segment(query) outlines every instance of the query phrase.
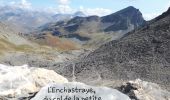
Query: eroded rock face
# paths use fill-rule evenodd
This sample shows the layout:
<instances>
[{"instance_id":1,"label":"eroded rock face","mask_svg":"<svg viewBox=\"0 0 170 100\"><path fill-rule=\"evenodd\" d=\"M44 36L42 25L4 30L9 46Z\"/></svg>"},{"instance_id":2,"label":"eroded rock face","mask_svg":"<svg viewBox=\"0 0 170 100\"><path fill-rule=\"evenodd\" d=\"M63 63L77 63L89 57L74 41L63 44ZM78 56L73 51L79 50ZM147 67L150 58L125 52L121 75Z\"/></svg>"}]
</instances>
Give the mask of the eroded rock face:
<instances>
[{"instance_id":1,"label":"eroded rock face","mask_svg":"<svg viewBox=\"0 0 170 100\"><path fill-rule=\"evenodd\" d=\"M170 100L170 93L164 90L158 85L154 83L148 82L143 81L139 79L138 79L134 81L130 81L124 85L119 88L119 90L125 94L127 94L131 99L138 100Z\"/></svg>"},{"instance_id":2,"label":"eroded rock face","mask_svg":"<svg viewBox=\"0 0 170 100\"><path fill-rule=\"evenodd\" d=\"M33 93L39 91L41 88L50 83L67 83L68 81L67 79L58 74L51 70L48 70L40 68L28 67L27 65L21 66L9 66L1 65L0 63L0 96L15 98L16 98L20 97L24 95L28 95L29 93Z\"/></svg>"},{"instance_id":3,"label":"eroded rock face","mask_svg":"<svg viewBox=\"0 0 170 100\"><path fill-rule=\"evenodd\" d=\"M86 85L82 83L72 82L68 83L60 84L50 84L42 88L37 95L33 98L30 100L130 100L130 98L126 95L122 93L115 89L112 89L104 87L95 87ZM61 93L65 90L62 90L62 92L57 91L59 88L59 90L64 89L64 87L67 92ZM90 92L85 91L82 89L90 90ZM52 93L52 88L53 88L55 92ZM72 98L70 99L64 99L66 98ZM78 99L73 99L75 98L80 98ZM71 91L67 90L70 89L71 89ZM76 88L78 89L76 92ZM92 88L92 93L91 91ZM81 99L84 98L86 99ZM82 90L79 90L80 89Z\"/></svg>"}]
</instances>

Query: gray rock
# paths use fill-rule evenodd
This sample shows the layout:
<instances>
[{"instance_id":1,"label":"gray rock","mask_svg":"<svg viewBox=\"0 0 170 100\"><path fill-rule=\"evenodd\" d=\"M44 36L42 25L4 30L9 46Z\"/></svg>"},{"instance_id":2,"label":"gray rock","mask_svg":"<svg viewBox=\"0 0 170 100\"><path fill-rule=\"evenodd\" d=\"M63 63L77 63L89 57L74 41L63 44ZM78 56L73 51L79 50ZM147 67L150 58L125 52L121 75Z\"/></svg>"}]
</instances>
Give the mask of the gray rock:
<instances>
[{"instance_id":1,"label":"gray rock","mask_svg":"<svg viewBox=\"0 0 170 100\"><path fill-rule=\"evenodd\" d=\"M88 55L88 56L76 63L75 68L75 75L78 81L89 82L94 80L98 80L100 77L100 80L133 80L137 78L139 78L145 81L147 81L157 83L166 88L170 90L170 57L170 15L168 12L163 18L155 21L144 27L137 30L131 32L127 34L122 38L118 40L107 43ZM71 73L71 65L64 68L67 70L63 73Z\"/></svg>"},{"instance_id":2,"label":"gray rock","mask_svg":"<svg viewBox=\"0 0 170 100\"><path fill-rule=\"evenodd\" d=\"M139 79L138 79L134 81L130 81L118 88L118 90L119 90L123 93L128 95L131 99L136 100L169 100L170 98L170 92L165 91L167 90L160 89L162 88L158 85L154 83L148 82L143 81Z\"/></svg>"}]
</instances>

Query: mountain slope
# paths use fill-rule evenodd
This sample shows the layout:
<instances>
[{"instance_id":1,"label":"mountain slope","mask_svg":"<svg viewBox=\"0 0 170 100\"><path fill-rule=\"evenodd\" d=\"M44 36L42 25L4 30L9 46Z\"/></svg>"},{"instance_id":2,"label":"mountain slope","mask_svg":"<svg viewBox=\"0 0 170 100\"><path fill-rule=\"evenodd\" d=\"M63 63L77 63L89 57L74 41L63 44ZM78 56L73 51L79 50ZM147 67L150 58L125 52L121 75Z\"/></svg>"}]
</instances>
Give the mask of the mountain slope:
<instances>
[{"instance_id":1,"label":"mountain slope","mask_svg":"<svg viewBox=\"0 0 170 100\"><path fill-rule=\"evenodd\" d=\"M156 18L158 20L156 20L150 24L138 30L130 32L122 38L118 40L110 42L102 46L96 50L80 61L76 63L75 68L75 72L77 79L84 82L88 82L96 80L129 80L138 78L149 81L158 83L167 88L170 90L170 35L170 12L169 14L170 8L167 12L160 16ZM68 73L66 76L69 75ZM68 68L69 70L69 65Z\"/></svg>"},{"instance_id":2,"label":"mountain slope","mask_svg":"<svg viewBox=\"0 0 170 100\"><path fill-rule=\"evenodd\" d=\"M41 36L41 42L44 41L46 42L47 40L46 39L49 33L53 36L58 38L63 38L67 40L70 40L82 46L82 48L95 48L99 46L112 40L118 39L119 38L124 34L136 28L143 26L145 23L145 21L142 16L141 12L137 9L131 6L124 9L110 15L102 17L96 16L80 17L81 14L82 16L84 15L80 12L75 13L76 16L69 20L69 17L67 20L55 22L53 23L49 23L40 27L39 28L38 30L33 33L34 34L36 34L32 37L36 37L36 41L39 41Z\"/></svg>"},{"instance_id":3,"label":"mountain slope","mask_svg":"<svg viewBox=\"0 0 170 100\"><path fill-rule=\"evenodd\" d=\"M103 23L111 23L113 24L108 27L103 30L105 31L113 31L126 30L130 31L134 29L144 25L145 23L144 18L143 20L142 14L139 10L131 6L128 7L122 10L107 16L105 16L101 18Z\"/></svg>"},{"instance_id":4,"label":"mountain slope","mask_svg":"<svg viewBox=\"0 0 170 100\"><path fill-rule=\"evenodd\" d=\"M17 29L18 31L27 32L33 31L34 29L48 22L52 21L52 14L46 13L45 12L33 11L28 9L24 9L16 7L10 6L1 6L0 9L0 21L4 22L9 23L9 26L10 24L12 28L13 26L15 30Z\"/></svg>"},{"instance_id":5,"label":"mountain slope","mask_svg":"<svg viewBox=\"0 0 170 100\"><path fill-rule=\"evenodd\" d=\"M103 32L111 32L109 31L117 32L126 33L134 29L135 28L139 27L145 24L145 21L142 16L141 12L137 9L133 7L128 7L122 10L107 16L101 17L95 16L83 17L79 17L79 16L72 19L68 21L64 21L56 23L49 24L49 25L41 29L43 30L40 31L44 32L48 31L53 32L53 34L59 35L72 34L92 33Z\"/></svg>"},{"instance_id":6,"label":"mountain slope","mask_svg":"<svg viewBox=\"0 0 170 100\"><path fill-rule=\"evenodd\" d=\"M73 44L71 43L73 42L62 39L60 39L53 37L48 36L47 43L50 43L45 46L44 45L40 45L36 43L25 38L22 33L18 33L11 29L12 28L7 25L8 24L0 23L0 62L1 64L14 65L18 66L19 65L27 64L31 66L42 67L46 66L47 67L52 66L54 67L58 63L64 62L69 60L70 59L76 58L84 51L72 51L72 49L75 49L75 44ZM60 49L68 50L69 49L71 51L65 52L61 51ZM55 46L56 45L58 46L56 47L50 47L49 45Z\"/></svg>"},{"instance_id":7,"label":"mountain slope","mask_svg":"<svg viewBox=\"0 0 170 100\"><path fill-rule=\"evenodd\" d=\"M19 50L23 50L28 49L32 47L33 47L34 44L20 36L19 35L16 31L15 33L15 30L13 30L6 24L0 22L0 53L4 52L2 51L6 52L12 50L17 50L15 51Z\"/></svg>"},{"instance_id":8,"label":"mountain slope","mask_svg":"<svg viewBox=\"0 0 170 100\"><path fill-rule=\"evenodd\" d=\"M53 16L52 17L55 22L61 21L65 21L66 19L66 21L71 19L75 17L86 17L86 16L83 12L79 11L77 12L76 12L72 14L57 14Z\"/></svg>"}]
</instances>

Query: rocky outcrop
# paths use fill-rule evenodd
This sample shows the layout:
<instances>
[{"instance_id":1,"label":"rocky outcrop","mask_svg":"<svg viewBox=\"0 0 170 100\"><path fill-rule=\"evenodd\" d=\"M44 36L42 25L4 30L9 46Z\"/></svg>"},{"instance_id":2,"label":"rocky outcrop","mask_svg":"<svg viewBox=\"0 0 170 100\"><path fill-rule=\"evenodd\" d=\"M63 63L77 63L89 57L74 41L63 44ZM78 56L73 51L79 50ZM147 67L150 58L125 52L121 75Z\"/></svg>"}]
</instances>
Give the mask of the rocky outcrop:
<instances>
[{"instance_id":1,"label":"rocky outcrop","mask_svg":"<svg viewBox=\"0 0 170 100\"><path fill-rule=\"evenodd\" d=\"M2 96L8 98L17 98L29 95L29 93L34 93L38 91L43 87L50 83L67 83L68 81L67 79L63 77L51 70L49 70L38 68L28 67L27 65L21 66L10 66L0 65L0 96Z\"/></svg>"},{"instance_id":2,"label":"rocky outcrop","mask_svg":"<svg viewBox=\"0 0 170 100\"><path fill-rule=\"evenodd\" d=\"M170 100L170 92L168 92L164 90L158 85L154 83L148 82L143 81L139 79L138 79L134 81L130 81L124 85L123 85L117 89L119 90L123 93L128 95L131 99L136 100Z\"/></svg>"},{"instance_id":3,"label":"rocky outcrop","mask_svg":"<svg viewBox=\"0 0 170 100\"><path fill-rule=\"evenodd\" d=\"M130 98L124 94L114 89L112 89L104 87L99 87L89 86L82 83L78 83L72 82L73 83L56 84L50 84L44 87L39 91L35 97L30 100L42 100L46 99L47 100L56 98L54 99L58 100L64 100L64 98L72 98L68 100L130 100ZM53 87L54 91L52 93L52 89ZM63 89L65 89L65 92L63 92ZM57 89L60 91L55 91ZM75 99L78 98L80 99ZM83 98L85 99L82 99Z\"/></svg>"}]
</instances>

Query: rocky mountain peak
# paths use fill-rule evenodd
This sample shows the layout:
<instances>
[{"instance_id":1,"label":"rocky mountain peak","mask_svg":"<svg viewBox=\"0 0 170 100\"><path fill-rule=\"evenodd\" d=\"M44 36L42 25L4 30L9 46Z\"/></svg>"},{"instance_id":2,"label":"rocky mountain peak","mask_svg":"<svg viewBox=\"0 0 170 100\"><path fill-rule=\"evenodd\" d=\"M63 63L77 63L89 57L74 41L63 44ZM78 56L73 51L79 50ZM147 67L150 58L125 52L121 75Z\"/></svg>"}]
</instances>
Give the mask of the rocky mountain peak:
<instances>
[{"instance_id":1,"label":"rocky mountain peak","mask_svg":"<svg viewBox=\"0 0 170 100\"><path fill-rule=\"evenodd\" d=\"M123 9L117 12L117 14L126 14L124 13L129 14L136 13L140 12L139 9L134 8L136 7L130 6L128 7Z\"/></svg>"},{"instance_id":2,"label":"rocky mountain peak","mask_svg":"<svg viewBox=\"0 0 170 100\"><path fill-rule=\"evenodd\" d=\"M114 31L125 30L130 30L128 29L133 30L135 28L140 27L138 26L143 26L145 23L145 21L143 17L141 12L137 9L131 6L128 7L117 12L107 16L102 17L102 22L105 23L115 23L109 27L104 30L107 31L112 31L110 30Z\"/></svg>"},{"instance_id":3,"label":"rocky mountain peak","mask_svg":"<svg viewBox=\"0 0 170 100\"><path fill-rule=\"evenodd\" d=\"M86 16L82 11L78 11L73 14L75 18L77 16L81 17L85 17Z\"/></svg>"},{"instance_id":4,"label":"rocky mountain peak","mask_svg":"<svg viewBox=\"0 0 170 100\"><path fill-rule=\"evenodd\" d=\"M143 19L142 14L140 11L132 6L130 6L128 7L123 9L117 12L110 15L105 16L103 17L103 21L108 22L112 22L117 19L114 18L125 17L123 18L128 17L126 18L130 17L134 17L141 16L139 17Z\"/></svg>"}]
</instances>

